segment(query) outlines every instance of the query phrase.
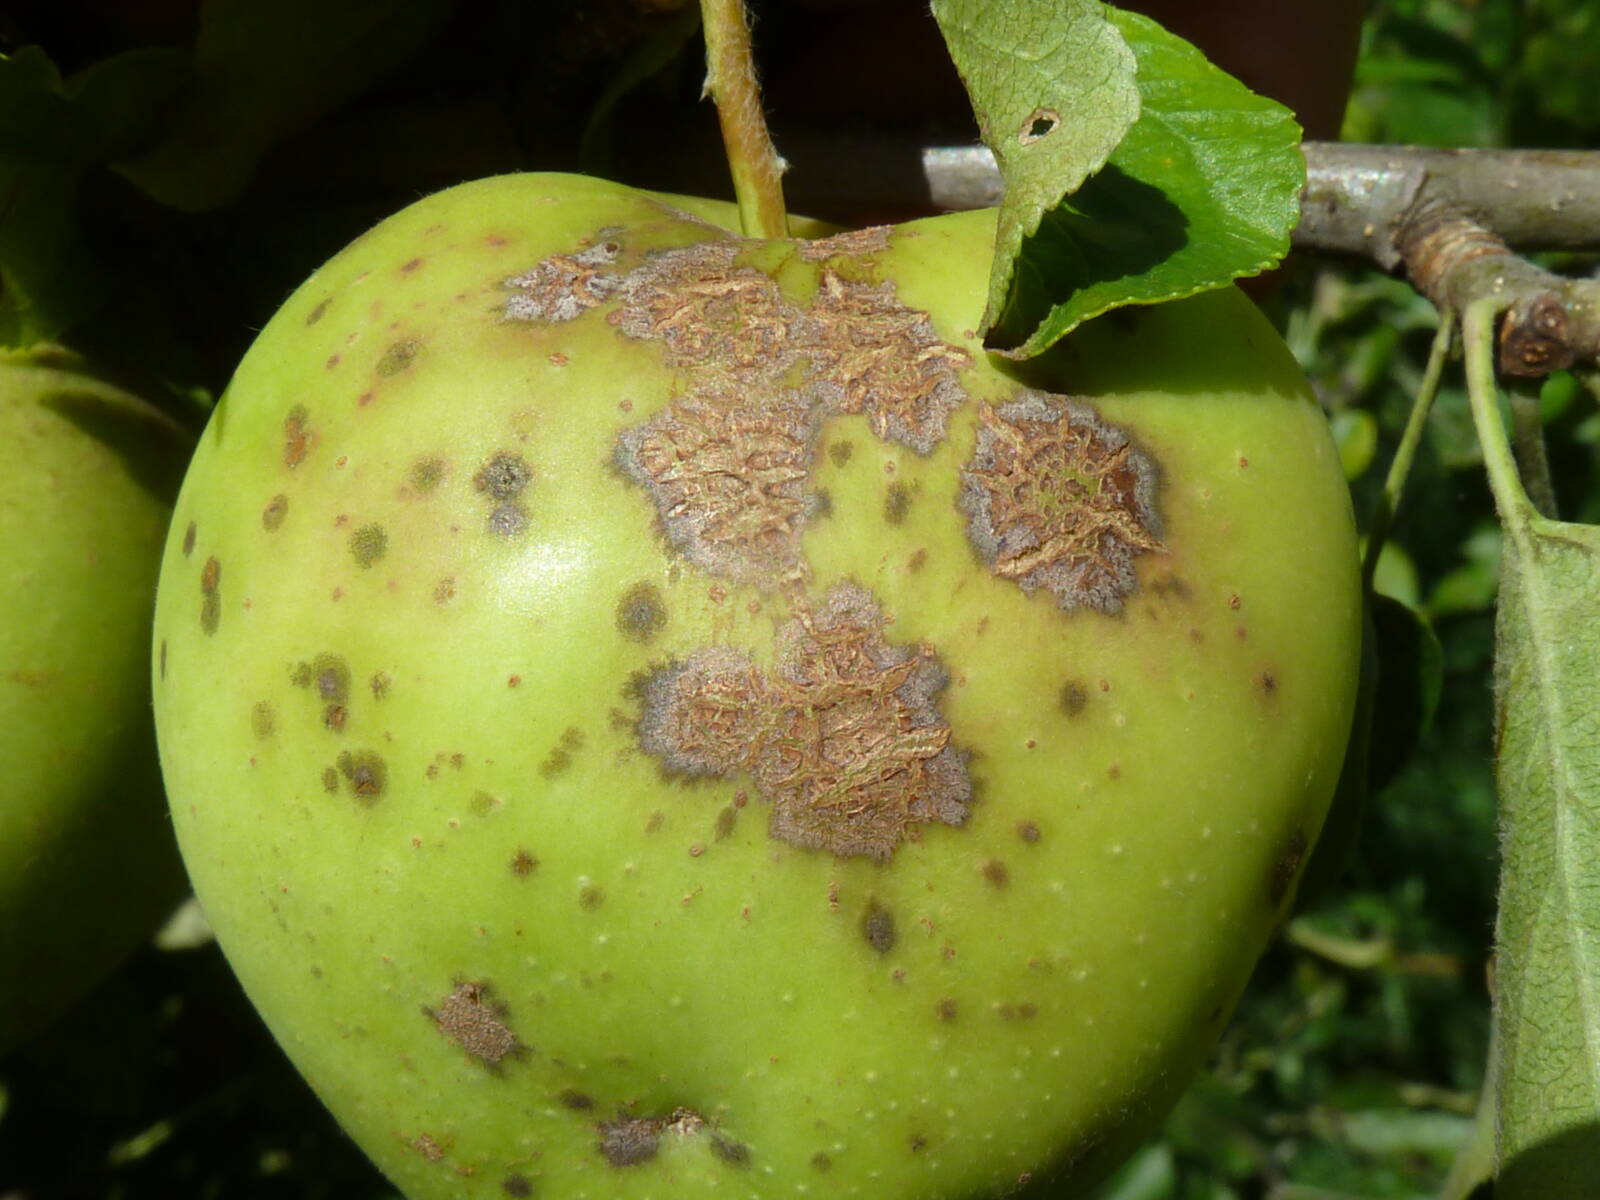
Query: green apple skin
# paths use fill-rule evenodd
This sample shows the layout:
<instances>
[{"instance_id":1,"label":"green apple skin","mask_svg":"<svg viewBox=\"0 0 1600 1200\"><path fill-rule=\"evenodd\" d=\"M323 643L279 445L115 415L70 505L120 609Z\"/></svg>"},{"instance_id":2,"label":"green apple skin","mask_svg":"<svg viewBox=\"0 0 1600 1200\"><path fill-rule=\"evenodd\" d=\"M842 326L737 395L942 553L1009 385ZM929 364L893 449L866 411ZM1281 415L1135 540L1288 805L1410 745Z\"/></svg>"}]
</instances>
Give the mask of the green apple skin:
<instances>
[{"instance_id":1,"label":"green apple skin","mask_svg":"<svg viewBox=\"0 0 1600 1200\"><path fill-rule=\"evenodd\" d=\"M10 455L0 483L0 1054L18 1045L51 1021L124 959L177 901L186 885L161 789L150 706L147 650L162 545L188 448L187 437L140 398L89 375L65 351L43 348L0 355L0 440Z\"/></svg>"},{"instance_id":2,"label":"green apple skin","mask_svg":"<svg viewBox=\"0 0 1600 1200\"><path fill-rule=\"evenodd\" d=\"M185 861L228 957L281 1044L352 1135L409 1197L981 1196L1051 1177L1070 1192L1100 1175L1161 1117L1211 1047L1291 893L1336 781L1351 713L1360 620L1353 521L1334 446L1303 378L1264 318L1233 288L1096 321L1028 370L1028 383L1091 406L1139 449L1158 515L1117 596L1023 585L1022 563L971 533L981 424L1046 411L976 339L994 215L960 214L819 242L737 240L732 210L572 177L525 174L467 184L420 201L354 242L292 295L249 351L198 450L178 503L158 596L154 687L163 764ZM1062 504L1073 488L1014 463L1009 503ZM867 743L875 808L822 785L861 765L849 747ZM932 374L862 375L900 337ZM894 405L956 380L946 424ZM821 317L828 296L854 296L868 332ZM760 536L716 540L746 519Z\"/></svg>"}]
</instances>

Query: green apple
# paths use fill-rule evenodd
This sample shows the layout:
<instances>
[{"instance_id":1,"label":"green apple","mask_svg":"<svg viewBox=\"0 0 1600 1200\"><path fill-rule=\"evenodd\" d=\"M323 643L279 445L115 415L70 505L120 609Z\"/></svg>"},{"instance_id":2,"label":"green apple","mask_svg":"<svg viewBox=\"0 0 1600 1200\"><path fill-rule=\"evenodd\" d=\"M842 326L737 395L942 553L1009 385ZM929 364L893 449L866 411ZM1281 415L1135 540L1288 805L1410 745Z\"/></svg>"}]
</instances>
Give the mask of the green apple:
<instances>
[{"instance_id":1,"label":"green apple","mask_svg":"<svg viewBox=\"0 0 1600 1200\"><path fill-rule=\"evenodd\" d=\"M186 886L162 797L150 711L148 641L161 548L188 448L188 437L143 400L84 371L82 363L56 348L0 354L0 439L12 455L0 480L0 913L0 1054L21 1043L112 970L174 905Z\"/></svg>"},{"instance_id":2,"label":"green apple","mask_svg":"<svg viewBox=\"0 0 1600 1200\"><path fill-rule=\"evenodd\" d=\"M164 767L184 856L226 953L282 1045L351 1133L409 1197L979 1196L1049 1176L1085 1185L1155 1123L1208 1051L1289 898L1336 781L1352 707L1360 613L1353 522L1336 452L1302 376L1262 316L1234 289L1100 319L1024 370L986 355L977 337L995 216L975 212L806 240L743 240L730 209L574 177L524 174L471 183L422 200L358 240L305 283L260 334L204 435L179 501L159 587L154 688Z\"/></svg>"}]
</instances>

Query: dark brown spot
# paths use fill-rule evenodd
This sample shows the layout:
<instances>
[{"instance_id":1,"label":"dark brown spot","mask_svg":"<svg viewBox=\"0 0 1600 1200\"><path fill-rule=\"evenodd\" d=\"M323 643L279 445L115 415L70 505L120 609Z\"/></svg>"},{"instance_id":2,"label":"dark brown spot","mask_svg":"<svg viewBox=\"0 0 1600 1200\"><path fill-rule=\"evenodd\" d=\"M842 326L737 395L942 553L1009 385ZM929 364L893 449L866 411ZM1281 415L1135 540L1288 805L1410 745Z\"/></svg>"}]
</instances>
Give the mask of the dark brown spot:
<instances>
[{"instance_id":1,"label":"dark brown spot","mask_svg":"<svg viewBox=\"0 0 1600 1200\"><path fill-rule=\"evenodd\" d=\"M411 274L418 270L423 264L424 260L420 257L409 260L400 267L401 273Z\"/></svg>"},{"instance_id":2,"label":"dark brown spot","mask_svg":"<svg viewBox=\"0 0 1600 1200\"><path fill-rule=\"evenodd\" d=\"M898 525L904 522L911 503L911 495L909 489L903 484L895 482L888 485L885 497L884 516L886 522L892 525Z\"/></svg>"},{"instance_id":3,"label":"dark brown spot","mask_svg":"<svg viewBox=\"0 0 1600 1200\"><path fill-rule=\"evenodd\" d=\"M604 900L604 891L595 884L586 884L579 891L578 900L581 908L592 911L600 907Z\"/></svg>"},{"instance_id":4,"label":"dark brown spot","mask_svg":"<svg viewBox=\"0 0 1600 1200\"><path fill-rule=\"evenodd\" d=\"M1280 906L1287 897L1303 863L1308 847L1308 841L1304 832L1297 829L1292 833L1274 862L1270 873L1268 890L1271 903L1274 908Z\"/></svg>"},{"instance_id":5,"label":"dark brown spot","mask_svg":"<svg viewBox=\"0 0 1600 1200\"><path fill-rule=\"evenodd\" d=\"M732 834L736 826L737 818L737 809L731 804L719 810L716 820L714 830L715 840L722 841Z\"/></svg>"},{"instance_id":6,"label":"dark brown spot","mask_svg":"<svg viewBox=\"0 0 1600 1200\"><path fill-rule=\"evenodd\" d=\"M525 491L532 479L532 471L527 462L521 455L506 450L494 454L476 473L473 480L475 489L486 494L495 501L506 502L516 500Z\"/></svg>"},{"instance_id":7,"label":"dark brown spot","mask_svg":"<svg viewBox=\"0 0 1600 1200\"><path fill-rule=\"evenodd\" d=\"M501 1185L503 1192L516 1200L522 1200L533 1195L533 1186L527 1178L518 1174L513 1174L505 1177Z\"/></svg>"},{"instance_id":8,"label":"dark brown spot","mask_svg":"<svg viewBox=\"0 0 1600 1200\"><path fill-rule=\"evenodd\" d=\"M1154 461L1134 446L1126 432L1105 422L1085 402L1027 391L1020 398L997 408L983 404L973 455L961 473L960 507L967 517L969 541L993 573L1029 591L1042 588L1052 592L1060 609L1083 607L1115 614L1136 585L1135 557L1162 549L1155 500L1158 477Z\"/></svg>"},{"instance_id":9,"label":"dark brown spot","mask_svg":"<svg viewBox=\"0 0 1600 1200\"><path fill-rule=\"evenodd\" d=\"M380 671L372 676L369 682L369 688L374 698L381 701L387 696L391 683L391 677L385 672Z\"/></svg>"},{"instance_id":10,"label":"dark brown spot","mask_svg":"<svg viewBox=\"0 0 1600 1200\"><path fill-rule=\"evenodd\" d=\"M421 343L415 339L404 339L393 344L387 348L376 364L376 373L383 377L391 377L409 368L420 351Z\"/></svg>"},{"instance_id":11,"label":"dark brown spot","mask_svg":"<svg viewBox=\"0 0 1600 1200\"><path fill-rule=\"evenodd\" d=\"M750 1159L749 1147L714 1133L710 1140L710 1148L714 1156L724 1163L736 1166L748 1166Z\"/></svg>"},{"instance_id":12,"label":"dark brown spot","mask_svg":"<svg viewBox=\"0 0 1600 1200\"><path fill-rule=\"evenodd\" d=\"M485 982L461 982L433 1009L423 1008L423 1013L432 1020L441 1034L487 1067L495 1068L508 1057L520 1057L524 1050L520 1041L505 1023L506 1007L491 1001L492 988Z\"/></svg>"},{"instance_id":13,"label":"dark brown spot","mask_svg":"<svg viewBox=\"0 0 1600 1200\"><path fill-rule=\"evenodd\" d=\"M809 1161L812 1168L818 1172L825 1173L831 1170L832 1161L830 1156L822 1152L818 1152L812 1156Z\"/></svg>"},{"instance_id":14,"label":"dark brown spot","mask_svg":"<svg viewBox=\"0 0 1600 1200\"><path fill-rule=\"evenodd\" d=\"M1278 682L1274 673L1269 670L1264 670L1256 676L1256 685L1264 695L1270 696L1276 693L1278 686Z\"/></svg>"},{"instance_id":15,"label":"dark brown spot","mask_svg":"<svg viewBox=\"0 0 1600 1200\"><path fill-rule=\"evenodd\" d=\"M1016 827L1017 836L1023 841L1030 844L1037 843L1040 839L1041 833L1037 824L1031 821L1022 821Z\"/></svg>"},{"instance_id":16,"label":"dark brown spot","mask_svg":"<svg viewBox=\"0 0 1600 1200\"><path fill-rule=\"evenodd\" d=\"M341 704L328 704L324 710L324 726L334 732L342 732L348 716L348 712L345 706Z\"/></svg>"},{"instance_id":17,"label":"dark brown spot","mask_svg":"<svg viewBox=\"0 0 1600 1200\"><path fill-rule=\"evenodd\" d=\"M330 793L337 792L339 775L337 769L331 766L323 769L321 773L321 780L324 791Z\"/></svg>"},{"instance_id":18,"label":"dark brown spot","mask_svg":"<svg viewBox=\"0 0 1600 1200\"><path fill-rule=\"evenodd\" d=\"M181 546L182 554L186 557L190 556L194 550L197 534L197 524L191 520L186 527Z\"/></svg>"},{"instance_id":19,"label":"dark brown spot","mask_svg":"<svg viewBox=\"0 0 1600 1200\"><path fill-rule=\"evenodd\" d=\"M816 612L801 604L795 617L777 630L776 668L770 675L742 652L723 647L704 649L649 674L642 686L642 712L638 726L640 744L672 774L690 777L748 772L771 805L770 835L803 847L884 860L920 823L964 824L972 794L964 760L950 744L950 731L935 702L947 679L928 647L892 646L881 636L884 618L867 591L851 583L831 588Z\"/></svg>"},{"instance_id":20,"label":"dark brown spot","mask_svg":"<svg viewBox=\"0 0 1600 1200\"><path fill-rule=\"evenodd\" d=\"M1090 694L1082 683L1075 681L1070 681L1063 685L1059 695L1059 707L1068 717L1074 717L1080 714L1086 706Z\"/></svg>"},{"instance_id":21,"label":"dark brown spot","mask_svg":"<svg viewBox=\"0 0 1600 1200\"><path fill-rule=\"evenodd\" d=\"M251 712L251 727L256 737L263 739L271 737L275 731L275 711L268 701L262 700L253 704Z\"/></svg>"},{"instance_id":22,"label":"dark brown spot","mask_svg":"<svg viewBox=\"0 0 1600 1200\"><path fill-rule=\"evenodd\" d=\"M958 1006L956 1000L950 997L945 997L940 999L936 1005L936 1012L939 1019L944 1022L954 1021L958 1015Z\"/></svg>"},{"instance_id":23,"label":"dark brown spot","mask_svg":"<svg viewBox=\"0 0 1600 1200\"><path fill-rule=\"evenodd\" d=\"M416 460L409 471L408 480L410 486L417 494L425 494L432 491L443 478L445 471L445 461L438 457L430 456Z\"/></svg>"},{"instance_id":24,"label":"dark brown spot","mask_svg":"<svg viewBox=\"0 0 1600 1200\"><path fill-rule=\"evenodd\" d=\"M317 442L318 434L309 426L309 414L305 405L295 405L287 413L283 423L284 443L283 460L286 467L295 468L304 461Z\"/></svg>"},{"instance_id":25,"label":"dark brown spot","mask_svg":"<svg viewBox=\"0 0 1600 1200\"><path fill-rule=\"evenodd\" d=\"M423 1132L410 1142L414 1149L430 1162L440 1162L444 1157L444 1149L430 1134Z\"/></svg>"},{"instance_id":26,"label":"dark brown spot","mask_svg":"<svg viewBox=\"0 0 1600 1200\"><path fill-rule=\"evenodd\" d=\"M387 764L381 756L370 750L346 751L341 753L335 761L340 773L344 777L348 791L357 801L365 805L373 804L382 796L387 780Z\"/></svg>"},{"instance_id":27,"label":"dark brown spot","mask_svg":"<svg viewBox=\"0 0 1600 1200\"><path fill-rule=\"evenodd\" d=\"M351 536L349 540L350 551L357 564L363 568L369 569L384 557L387 550L388 540L386 532L380 524L370 523L357 529Z\"/></svg>"},{"instance_id":28,"label":"dark brown spot","mask_svg":"<svg viewBox=\"0 0 1600 1200\"><path fill-rule=\"evenodd\" d=\"M828 448L828 454L834 465L841 468L847 464L853 456L854 444L847 440L831 443Z\"/></svg>"},{"instance_id":29,"label":"dark brown spot","mask_svg":"<svg viewBox=\"0 0 1600 1200\"><path fill-rule=\"evenodd\" d=\"M919 572L924 566L928 556L926 548L919 547L910 557L907 561L907 569L912 572Z\"/></svg>"},{"instance_id":30,"label":"dark brown spot","mask_svg":"<svg viewBox=\"0 0 1600 1200\"><path fill-rule=\"evenodd\" d=\"M595 1108L595 1100L590 1095L575 1089L566 1089L559 1093L557 1097L558 1102L564 1107L574 1111L589 1111Z\"/></svg>"},{"instance_id":31,"label":"dark brown spot","mask_svg":"<svg viewBox=\"0 0 1600 1200\"><path fill-rule=\"evenodd\" d=\"M273 496L262 511L261 522L264 529L270 532L275 531L280 528L286 516L288 507L288 496L282 493Z\"/></svg>"},{"instance_id":32,"label":"dark brown spot","mask_svg":"<svg viewBox=\"0 0 1600 1200\"><path fill-rule=\"evenodd\" d=\"M912 1134L907 1139L907 1146L911 1153L915 1154L919 1153L925 1149L928 1143L926 1137L920 1134Z\"/></svg>"},{"instance_id":33,"label":"dark brown spot","mask_svg":"<svg viewBox=\"0 0 1600 1200\"><path fill-rule=\"evenodd\" d=\"M648 643L664 628L667 621L667 612L659 589L651 583L640 581L623 594L616 607L615 622L617 630L630 641Z\"/></svg>"},{"instance_id":34,"label":"dark brown spot","mask_svg":"<svg viewBox=\"0 0 1600 1200\"><path fill-rule=\"evenodd\" d=\"M433 592L433 600L436 605L443 606L449 603L456 595L455 579L452 575L441 580L435 585Z\"/></svg>"},{"instance_id":35,"label":"dark brown spot","mask_svg":"<svg viewBox=\"0 0 1600 1200\"><path fill-rule=\"evenodd\" d=\"M1009 870L1005 862L995 859L990 859L983 864L982 873L986 881L996 887L1005 887L1010 881Z\"/></svg>"},{"instance_id":36,"label":"dark brown spot","mask_svg":"<svg viewBox=\"0 0 1600 1200\"><path fill-rule=\"evenodd\" d=\"M310 326L316 324L325 314L331 304L331 297L325 297L311 311L306 318L305 325Z\"/></svg>"},{"instance_id":37,"label":"dark brown spot","mask_svg":"<svg viewBox=\"0 0 1600 1200\"><path fill-rule=\"evenodd\" d=\"M863 913L860 923L861 934L871 947L880 954L886 954L898 943L895 922L892 912L875 900L871 900Z\"/></svg>"}]
</instances>

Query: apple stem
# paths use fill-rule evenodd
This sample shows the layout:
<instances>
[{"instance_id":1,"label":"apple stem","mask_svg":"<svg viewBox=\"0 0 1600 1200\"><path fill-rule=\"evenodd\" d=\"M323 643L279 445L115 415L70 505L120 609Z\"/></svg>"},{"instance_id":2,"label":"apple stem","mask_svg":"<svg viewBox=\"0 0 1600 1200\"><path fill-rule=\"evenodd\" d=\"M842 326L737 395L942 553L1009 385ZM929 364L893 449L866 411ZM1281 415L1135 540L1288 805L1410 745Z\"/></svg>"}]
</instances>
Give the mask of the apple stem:
<instances>
[{"instance_id":1,"label":"apple stem","mask_svg":"<svg viewBox=\"0 0 1600 1200\"><path fill-rule=\"evenodd\" d=\"M779 238L789 235L780 177L784 168L768 134L753 60L751 40L743 0L700 0L707 53L707 78L704 92L716 103L725 149L733 181L743 232L750 237Z\"/></svg>"}]
</instances>

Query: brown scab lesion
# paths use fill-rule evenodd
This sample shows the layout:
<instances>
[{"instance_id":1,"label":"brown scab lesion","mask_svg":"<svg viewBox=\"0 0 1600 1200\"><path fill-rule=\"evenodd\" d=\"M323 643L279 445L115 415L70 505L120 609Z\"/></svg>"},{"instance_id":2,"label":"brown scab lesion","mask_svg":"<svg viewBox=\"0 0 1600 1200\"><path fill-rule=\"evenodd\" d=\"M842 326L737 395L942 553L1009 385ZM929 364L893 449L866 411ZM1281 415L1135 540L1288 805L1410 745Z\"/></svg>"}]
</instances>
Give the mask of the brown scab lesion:
<instances>
[{"instance_id":1,"label":"brown scab lesion","mask_svg":"<svg viewBox=\"0 0 1600 1200\"><path fill-rule=\"evenodd\" d=\"M257 738L265 740L274 734L276 726L276 716L275 711L271 703L265 700L259 700L252 706L250 719L252 731Z\"/></svg>"},{"instance_id":2,"label":"brown scab lesion","mask_svg":"<svg viewBox=\"0 0 1600 1200\"><path fill-rule=\"evenodd\" d=\"M374 804L382 797L387 782L388 770L386 762L382 756L371 750L342 751L334 762L345 783L347 790L356 801L366 806Z\"/></svg>"},{"instance_id":3,"label":"brown scab lesion","mask_svg":"<svg viewBox=\"0 0 1600 1200\"><path fill-rule=\"evenodd\" d=\"M282 492L271 497L261 514L261 521L263 529L268 532L274 532L281 527L286 517L289 503L288 496Z\"/></svg>"},{"instance_id":4,"label":"brown scab lesion","mask_svg":"<svg viewBox=\"0 0 1600 1200\"><path fill-rule=\"evenodd\" d=\"M997 407L983 404L974 452L961 473L960 507L967 517L968 538L991 572L1028 590L1048 589L1063 610L1084 607L1108 614L1118 612L1136 585L1134 558L1163 549L1156 506L1157 470L1153 461L1133 444L1126 432L1103 421L1086 403L1027 391L1020 398Z\"/></svg>"},{"instance_id":5,"label":"brown scab lesion","mask_svg":"<svg viewBox=\"0 0 1600 1200\"><path fill-rule=\"evenodd\" d=\"M221 607L220 583L221 579L221 565L218 558L211 556L206 561L201 570L200 579L201 602L200 623L203 633L209 636L216 633L220 623Z\"/></svg>"},{"instance_id":6,"label":"brown scab lesion","mask_svg":"<svg viewBox=\"0 0 1600 1200\"><path fill-rule=\"evenodd\" d=\"M687 1107L680 1107L663 1116L647 1117L633 1116L622 1110L613 1120L601 1122L596 1126L600 1139L596 1148L608 1165L618 1168L635 1166L651 1161L659 1152L662 1140L665 1136L692 1137L707 1131L707 1122L699 1113ZM746 1165L749 1159L749 1149L713 1131L709 1137L712 1153L724 1162L733 1165ZM719 1149L718 1141L725 1143Z\"/></svg>"},{"instance_id":7,"label":"brown scab lesion","mask_svg":"<svg viewBox=\"0 0 1600 1200\"><path fill-rule=\"evenodd\" d=\"M1296 828L1285 842L1274 861L1269 875L1268 894L1271 905L1275 909L1282 905L1288 896L1304 862L1310 844L1304 831Z\"/></svg>"},{"instance_id":8,"label":"brown scab lesion","mask_svg":"<svg viewBox=\"0 0 1600 1200\"><path fill-rule=\"evenodd\" d=\"M618 602L615 615L615 627L627 640L640 643L649 643L666 626L667 611L659 588L646 580L629 587Z\"/></svg>"},{"instance_id":9,"label":"brown scab lesion","mask_svg":"<svg viewBox=\"0 0 1600 1200\"><path fill-rule=\"evenodd\" d=\"M289 675L294 686L312 690L323 704L323 724L334 732L342 732L347 718L352 675L346 660L338 655L323 653L310 660L297 663Z\"/></svg>"},{"instance_id":10,"label":"brown scab lesion","mask_svg":"<svg viewBox=\"0 0 1600 1200\"><path fill-rule=\"evenodd\" d=\"M837 257L855 257L878 253L888 249L892 227L887 225L879 225L850 230L823 237L796 240L798 255L805 261L818 262Z\"/></svg>"},{"instance_id":11,"label":"brown scab lesion","mask_svg":"<svg viewBox=\"0 0 1600 1200\"><path fill-rule=\"evenodd\" d=\"M388 378L407 370L415 360L420 352L422 344L420 340L415 338L408 338L397 341L386 348L375 365L375 371L381 377Z\"/></svg>"},{"instance_id":12,"label":"brown scab lesion","mask_svg":"<svg viewBox=\"0 0 1600 1200\"><path fill-rule=\"evenodd\" d=\"M311 427L309 412L304 404L295 404L286 414L282 426L284 440L282 458L285 466L292 469L304 462L319 439L317 431Z\"/></svg>"},{"instance_id":13,"label":"brown scab lesion","mask_svg":"<svg viewBox=\"0 0 1600 1200\"><path fill-rule=\"evenodd\" d=\"M532 470L524 457L512 451L499 451L490 457L474 476L474 487L492 505L485 526L496 536L508 539L521 535L529 520L521 499L534 478Z\"/></svg>"},{"instance_id":14,"label":"brown scab lesion","mask_svg":"<svg viewBox=\"0 0 1600 1200\"><path fill-rule=\"evenodd\" d=\"M487 982L462 980L432 1008L425 1006L421 1009L443 1036L491 1071L498 1071L506 1060L524 1057L527 1050L506 1023L508 1007L493 1000L493 989Z\"/></svg>"},{"instance_id":15,"label":"brown scab lesion","mask_svg":"<svg viewBox=\"0 0 1600 1200\"><path fill-rule=\"evenodd\" d=\"M742 651L710 646L657 670L640 685L643 702L638 734L641 746L673 774L692 777L748 773L770 808L770 835L798 846L883 860L927 823L964 824L973 797L964 759L951 744L951 731L936 704L947 677L928 646L891 645L883 637L884 616L868 592L856 584L841 584L830 590L814 612L804 603L776 634L776 669L768 674Z\"/></svg>"},{"instance_id":16,"label":"brown scab lesion","mask_svg":"<svg viewBox=\"0 0 1600 1200\"><path fill-rule=\"evenodd\" d=\"M191 520L187 524L181 544L181 551L185 559L191 555L195 547L197 536L197 523Z\"/></svg>"},{"instance_id":17,"label":"brown scab lesion","mask_svg":"<svg viewBox=\"0 0 1600 1200\"><path fill-rule=\"evenodd\" d=\"M623 473L650 494L666 539L693 564L713 575L769 589L804 572L800 540L810 511L807 490L818 430L818 409L802 392L784 392L756 395L703 393L679 401L649 421L621 433L613 457Z\"/></svg>"},{"instance_id":18,"label":"brown scab lesion","mask_svg":"<svg viewBox=\"0 0 1600 1200\"><path fill-rule=\"evenodd\" d=\"M617 240L606 240L572 254L551 256L527 271L506 280L503 285L511 294L504 303L502 311L505 320L539 322L563 322L572 320L611 297L621 285L622 276L605 270L614 264L623 246Z\"/></svg>"},{"instance_id":19,"label":"brown scab lesion","mask_svg":"<svg viewBox=\"0 0 1600 1200\"><path fill-rule=\"evenodd\" d=\"M411 491L418 495L425 495L433 491L443 479L446 469L445 461L439 457L430 455L414 460L406 478Z\"/></svg>"},{"instance_id":20,"label":"brown scab lesion","mask_svg":"<svg viewBox=\"0 0 1600 1200\"><path fill-rule=\"evenodd\" d=\"M383 526L376 523L368 523L355 530L350 537L349 546L352 557L359 566L368 570L383 558L388 548L388 535Z\"/></svg>"},{"instance_id":21,"label":"brown scab lesion","mask_svg":"<svg viewBox=\"0 0 1600 1200\"><path fill-rule=\"evenodd\" d=\"M537 869L539 864L538 858L525 848L519 848L513 855L510 862L510 870L513 875L519 878L525 878L532 875Z\"/></svg>"},{"instance_id":22,"label":"brown scab lesion","mask_svg":"<svg viewBox=\"0 0 1600 1200\"><path fill-rule=\"evenodd\" d=\"M565 773L571 766L575 755L585 744L585 736L582 730L576 727L568 727L541 763L539 769L540 775L546 778L552 778Z\"/></svg>"},{"instance_id":23,"label":"brown scab lesion","mask_svg":"<svg viewBox=\"0 0 1600 1200\"><path fill-rule=\"evenodd\" d=\"M860 933L869 946L880 955L888 954L897 943L896 923L892 911L873 898L864 908L860 921Z\"/></svg>"}]
</instances>

